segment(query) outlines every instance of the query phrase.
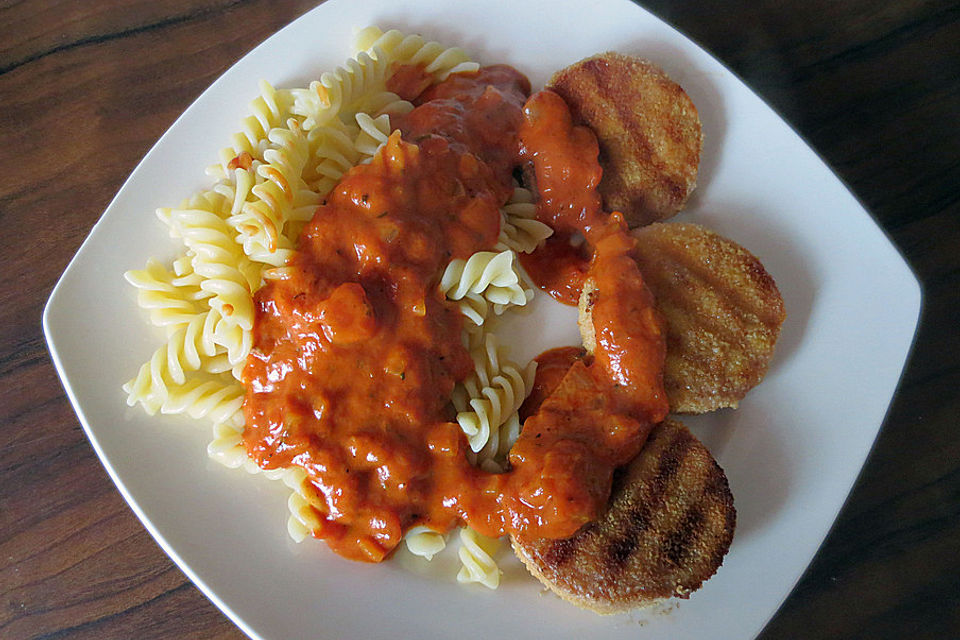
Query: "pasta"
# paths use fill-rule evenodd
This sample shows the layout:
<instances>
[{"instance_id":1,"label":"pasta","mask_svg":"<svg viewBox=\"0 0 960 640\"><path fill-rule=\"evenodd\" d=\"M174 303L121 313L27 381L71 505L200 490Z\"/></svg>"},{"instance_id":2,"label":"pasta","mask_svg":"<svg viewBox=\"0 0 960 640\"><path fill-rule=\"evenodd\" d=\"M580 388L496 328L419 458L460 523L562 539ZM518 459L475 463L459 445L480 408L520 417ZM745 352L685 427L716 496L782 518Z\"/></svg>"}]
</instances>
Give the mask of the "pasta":
<instances>
[{"instance_id":1,"label":"pasta","mask_svg":"<svg viewBox=\"0 0 960 640\"><path fill-rule=\"evenodd\" d=\"M220 164L209 167L206 172L216 179L223 179L229 174L231 161L246 152L252 159L262 161L269 131L284 124L291 113L294 98L291 91L276 90L268 82L261 80L259 84L260 95L250 103L252 114L242 120L242 132L232 135L232 145L221 150L220 155Z\"/></svg>"},{"instance_id":2,"label":"pasta","mask_svg":"<svg viewBox=\"0 0 960 640\"><path fill-rule=\"evenodd\" d=\"M338 119L327 125L313 128L308 134L313 164L308 166L305 171L305 176L311 188L320 194L325 194L339 181L343 174L358 162L360 157L354 145L356 130Z\"/></svg>"},{"instance_id":3,"label":"pasta","mask_svg":"<svg viewBox=\"0 0 960 640\"><path fill-rule=\"evenodd\" d=\"M214 424L213 433L213 440L207 445L207 453L210 458L229 468L239 468L249 461L242 443L242 428L236 428L229 424Z\"/></svg>"},{"instance_id":4,"label":"pasta","mask_svg":"<svg viewBox=\"0 0 960 640\"><path fill-rule=\"evenodd\" d=\"M181 280L176 274L169 271L157 261L151 258L143 270L129 271L124 276L137 290L138 305L149 312L151 323L156 326L167 327L172 331L191 321L199 311L197 299L202 299L205 295L196 280L189 279Z\"/></svg>"},{"instance_id":5,"label":"pasta","mask_svg":"<svg viewBox=\"0 0 960 640\"><path fill-rule=\"evenodd\" d=\"M552 228L536 219L536 208L533 195L528 189L517 187L508 201L501 210L501 228L498 242L494 249L498 251L511 250L522 253L530 253L534 250L553 233Z\"/></svg>"},{"instance_id":6,"label":"pasta","mask_svg":"<svg viewBox=\"0 0 960 640\"><path fill-rule=\"evenodd\" d=\"M458 583L479 583L491 589L495 589L499 586L500 578L502 573L491 555L492 548L496 545L496 541L483 536L469 527L465 527L460 530L459 536L461 543L458 553L462 566L457 576Z\"/></svg>"},{"instance_id":7,"label":"pasta","mask_svg":"<svg viewBox=\"0 0 960 640\"><path fill-rule=\"evenodd\" d=\"M391 30L385 33L372 25L358 32L355 37L355 47L359 52L373 55L388 65L392 63L423 65L426 71L432 75L435 81L442 81L452 73L477 70L480 66L458 47L447 48L436 42L428 42L418 35L406 35L397 30Z\"/></svg>"},{"instance_id":8,"label":"pasta","mask_svg":"<svg viewBox=\"0 0 960 640\"><path fill-rule=\"evenodd\" d=\"M169 388L167 398L161 405L161 412L167 414L185 413L195 419L206 418L216 423L230 422L236 424L242 421L241 409L245 392L242 386L230 375L226 377L225 376L193 377L183 384Z\"/></svg>"},{"instance_id":9,"label":"pasta","mask_svg":"<svg viewBox=\"0 0 960 640\"><path fill-rule=\"evenodd\" d=\"M174 206L157 209L157 216L183 244L183 251L168 267L151 258L141 270L129 270L124 276L136 288L138 305L148 313L150 323L165 330L166 340L125 386L128 405L140 404L147 413L180 414L213 422L213 436L206 453L221 464L284 482L289 488L287 532L299 542L321 527L325 506L304 470L296 466L265 472L248 458L242 436L244 428L242 371L251 349L254 312L253 295L266 280L281 280L291 275L287 264L303 227L322 200L351 167L364 162L387 163L399 172L404 158L381 151L393 135L389 116L408 112L414 106L386 88L395 64L418 64L438 82L453 73L479 68L460 48L447 48L419 37L370 27L357 33L357 56L303 88L277 89L263 80L239 131L219 153L219 162L206 169L215 184ZM466 259L450 262L439 286L471 322L464 323L463 341L475 359L475 371L455 389L451 401L458 411L457 421L468 437L474 463L488 470L503 471L507 451L519 432L517 410L531 388L535 362L523 369L505 358L487 320L511 308L526 305L534 294L518 272L516 252L531 252L551 231L534 219L531 193L518 187L501 211L501 233L494 251L480 251ZM470 529L461 529L458 554L463 565L457 580L496 588L501 574L490 552L495 542ZM410 552L428 560L446 548L446 536L425 527L413 527L404 538Z\"/></svg>"},{"instance_id":10,"label":"pasta","mask_svg":"<svg viewBox=\"0 0 960 640\"><path fill-rule=\"evenodd\" d=\"M354 143L354 147L360 156L371 158L387 142L391 129L388 114L382 114L375 118L366 113L358 113L355 118L360 131Z\"/></svg>"},{"instance_id":11,"label":"pasta","mask_svg":"<svg viewBox=\"0 0 960 640\"><path fill-rule=\"evenodd\" d=\"M292 109L293 113L303 117L303 126L305 130L327 125L337 119L345 123L353 120L358 112L379 115L386 113L402 113L412 109L412 105L387 89L386 82L392 60L380 54L375 49L370 52L362 51L353 59L348 60L345 67L332 72L323 73L318 81L313 81L307 89L293 90L294 103Z\"/></svg>"},{"instance_id":12,"label":"pasta","mask_svg":"<svg viewBox=\"0 0 960 640\"><path fill-rule=\"evenodd\" d=\"M321 527L322 514L313 504L309 497L312 492L305 472L301 469L292 468L283 477L284 481L293 491L288 500L288 509L291 515L288 519L287 527L289 535L297 542L301 542L313 531Z\"/></svg>"},{"instance_id":13,"label":"pasta","mask_svg":"<svg viewBox=\"0 0 960 640\"><path fill-rule=\"evenodd\" d=\"M511 434L519 431L519 420L516 414L532 387L536 366L535 360L522 371L517 365L503 357L503 348L498 345L494 334L488 333L483 336L482 343L471 350L475 365L474 372L454 389L453 402L457 412L457 421L467 437L471 450L478 454L478 462L493 471L502 471L504 457L516 436ZM501 446L501 430L505 425L504 440Z\"/></svg>"},{"instance_id":14,"label":"pasta","mask_svg":"<svg viewBox=\"0 0 960 640\"><path fill-rule=\"evenodd\" d=\"M240 190L235 197L228 223L238 234L246 255L255 261L277 266L284 264L293 244L282 234L288 221L309 219L320 198L308 189L301 176L308 159L309 147L307 139L294 120L286 129L277 128L270 131L267 138L271 145L263 151L264 161L255 167L256 179L251 174L254 170L236 170L244 182L244 195L249 198L237 207ZM251 179L256 183L246 189Z\"/></svg>"},{"instance_id":15,"label":"pasta","mask_svg":"<svg viewBox=\"0 0 960 640\"><path fill-rule=\"evenodd\" d=\"M516 254L508 249L498 253L483 251L475 253L466 260L460 259L452 260L445 270L441 280L440 287L450 300L463 301L460 305L461 311L476 324L482 325L491 309L498 315L511 306L524 306L533 298L533 291L520 277L516 267Z\"/></svg>"},{"instance_id":16,"label":"pasta","mask_svg":"<svg viewBox=\"0 0 960 640\"><path fill-rule=\"evenodd\" d=\"M205 278L201 284L201 289L213 294L209 300L210 306L218 311L224 318L246 330L252 329L253 319L252 291L259 282L259 272L255 276L242 249L234 240L227 222L211 212L198 209L179 209L171 212L171 224L193 255L192 262L194 271Z\"/></svg>"},{"instance_id":17,"label":"pasta","mask_svg":"<svg viewBox=\"0 0 960 640\"><path fill-rule=\"evenodd\" d=\"M426 527L422 526L417 526L410 529L404 537L405 542L409 551L415 555L425 558L426 560L430 560L444 549L446 545L446 541L445 536Z\"/></svg>"}]
</instances>

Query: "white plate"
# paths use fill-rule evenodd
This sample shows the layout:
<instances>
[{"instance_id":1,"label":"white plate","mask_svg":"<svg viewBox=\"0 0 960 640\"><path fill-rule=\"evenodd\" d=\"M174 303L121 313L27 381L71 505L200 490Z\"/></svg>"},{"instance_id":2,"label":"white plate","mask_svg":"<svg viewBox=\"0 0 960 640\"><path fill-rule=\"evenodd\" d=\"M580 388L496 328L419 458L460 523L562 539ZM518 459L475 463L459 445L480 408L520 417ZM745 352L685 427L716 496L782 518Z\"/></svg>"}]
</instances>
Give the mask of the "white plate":
<instances>
[{"instance_id":1,"label":"white plate","mask_svg":"<svg viewBox=\"0 0 960 640\"><path fill-rule=\"evenodd\" d=\"M418 0L412 2L331 0L280 31L236 64L192 105L145 157L98 222L55 288L43 316L49 347L68 394L93 445L121 492L156 540L208 597L254 638L510 637L539 638L749 638L757 634L795 584L832 524L878 432L908 353L921 305L919 285L889 241L845 187L790 128L730 72L679 33L626 0L586 3ZM371 24L420 33L445 43L460 44L482 63L510 63L529 75L536 88L555 70L597 51L616 50L654 59L685 87L700 111L706 133L700 185L682 219L703 223L750 248L777 279L789 313L770 375L737 409L688 421L727 470L739 513L736 537L721 570L699 592L665 611L601 617L561 602L507 561L507 582L496 592L456 585L451 575L436 577L402 559L373 567L336 558L320 543L296 545L286 538L285 490L276 483L220 467L205 457L209 429L179 418L150 418L125 406L121 386L160 343L135 307L135 294L120 275L154 255L172 257L177 249L153 214L205 185L203 170L237 126L262 77L276 86L300 86L347 59L353 27ZM572 314L542 298L537 312L550 315L545 324L528 318L516 335L523 358L547 347L578 342Z\"/></svg>"}]
</instances>

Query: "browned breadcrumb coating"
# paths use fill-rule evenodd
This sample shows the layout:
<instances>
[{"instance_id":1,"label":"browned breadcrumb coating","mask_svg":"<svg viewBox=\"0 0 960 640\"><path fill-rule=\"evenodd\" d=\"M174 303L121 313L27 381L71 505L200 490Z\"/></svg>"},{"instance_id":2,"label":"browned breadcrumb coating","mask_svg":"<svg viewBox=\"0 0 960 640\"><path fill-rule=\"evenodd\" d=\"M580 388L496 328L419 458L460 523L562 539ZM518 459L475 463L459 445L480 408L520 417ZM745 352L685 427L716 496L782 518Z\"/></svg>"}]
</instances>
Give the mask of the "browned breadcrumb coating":
<instances>
[{"instance_id":1,"label":"browned breadcrumb coating","mask_svg":"<svg viewBox=\"0 0 960 640\"><path fill-rule=\"evenodd\" d=\"M702 141L702 130L697 110L686 93L657 66L646 60L609 52L585 59L561 70L552 77L547 86L565 99L575 120L590 126L598 137L603 175L599 188L606 211L621 211L631 227L644 225L670 217L682 209L696 184Z\"/></svg>"},{"instance_id":2,"label":"browned breadcrumb coating","mask_svg":"<svg viewBox=\"0 0 960 640\"><path fill-rule=\"evenodd\" d=\"M716 572L729 548L735 528L736 514L726 476L706 448L679 422L669 419L654 428L640 454L616 477L608 509L598 520L585 526L571 538L558 540L512 540L515 552L534 576L563 598L579 606L605 614L618 612L671 597L685 598Z\"/></svg>"},{"instance_id":3,"label":"browned breadcrumb coating","mask_svg":"<svg viewBox=\"0 0 960 640\"><path fill-rule=\"evenodd\" d=\"M584 280L578 305L578 326L584 348L588 354L593 354L596 346L596 334L592 319L592 309L595 299L596 285L594 279L589 277Z\"/></svg>"},{"instance_id":4,"label":"browned breadcrumb coating","mask_svg":"<svg viewBox=\"0 0 960 640\"><path fill-rule=\"evenodd\" d=\"M665 319L667 347L664 380L671 411L679 413L701 413L724 407L735 407L748 391L759 383L766 373L785 317L783 300L773 279L757 258L741 246L697 224L661 223L632 231L638 242L636 254L644 281L654 294L657 308Z\"/></svg>"}]
</instances>

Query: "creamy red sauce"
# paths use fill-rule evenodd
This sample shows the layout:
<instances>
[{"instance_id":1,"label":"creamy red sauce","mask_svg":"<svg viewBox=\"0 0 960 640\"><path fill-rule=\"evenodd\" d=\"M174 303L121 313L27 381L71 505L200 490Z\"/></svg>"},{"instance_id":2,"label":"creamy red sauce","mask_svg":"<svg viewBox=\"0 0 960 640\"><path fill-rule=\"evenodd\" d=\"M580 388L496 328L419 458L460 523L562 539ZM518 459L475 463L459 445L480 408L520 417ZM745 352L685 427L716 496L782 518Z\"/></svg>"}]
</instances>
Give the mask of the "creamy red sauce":
<instances>
[{"instance_id":1,"label":"creamy red sauce","mask_svg":"<svg viewBox=\"0 0 960 640\"><path fill-rule=\"evenodd\" d=\"M249 456L266 470L295 464L306 471L323 521L314 534L342 556L376 562L388 556L411 526L424 525L441 532L465 522L486 535L568 536L597 515L609 496L612 470L635 456L660 410L654 389L632 387L652 384L663 363L652 348L634 355L634 341L651 339L653 332L643 319L649 296L627 301L643 285L623 243L622 222L601 212L595 190L600 175L592 133L568 126L551 128L551 122L565 123L557 108L538 109L538 97L527 101L529 82L510 67L490 67L471 74L457 74L417 96L415 110L392 123L400 130L370 164L352 168L331 193L304 231L286 279L268 283L257 293L253 348L244 372L246 428L244 438ZM537 183L556 212L551 220L560 231L584 234L595 254L590 270L607 288L623 279L628 289L598 307L598 333L606 350L590 366L574 361L526 423L510 455L511 471L492 475L468 464L466 439L455 422L449 400L454 384L472 371L472 361L460 341L462 316L437 287L446 263L495 245L499 229L499 208L511 194L513 170L537 156L552 167ZM405 92L415 92L424 84L421 71L399 73ZM569 161L568 184L559 186L551 176ZM623 333L617 326L622 320L632 324Z\"/></svg>"},{"instance_id":2,"label":"creamy red sauce","mask_svg":"<svg viewBox=\"0 0 960 640\"><path fill-rule=\"evenodd\" d=\"M558 301L571 306L577 306L592 256L592 250L580 237L575 239L568 234L555 233L533 252L519 255L519 261L527 273L538 286Z\"/></svg>"},{"instance_id":3,"label":"creamy red sauce","mask_svg":"<svg viewBox=\"0 0 960 640\"><path fill-rule=\"evenodd\" d=\"M584 280L591 277L599 293L591 309L596 336L596 364L614 386L613 392L634 405L632 411L645 415L652 424L663 419L667 412L667 403L662 386L662 364L666 353L661 320L655 310L653 296L644 283L632 255L637 243L627 232L627 227L621 213L604 213L597 186L602 176L596 137L589 128L574 124L566 104L558 94L545 90L533 95L524 106L525 119L520 132L522 157L532 165L540 198L537 203L537 217L563 234L582 234L586 244L575 248L561 238L558 245L540 247L527 264L550 263L555 252L561 255L553 274L544 281L538 281L539 267L530 272L535 281L561 302L577 305Z\"/></svg>"},{"instance_id":4,"label":"creamy red sauce","mask_svg":"<svg viewBox=\"0 0 960 640\"><path fill-rule=\"evenodd\" d=\"M572 254L564 250L557 270L568 274L564 296L579 289L585 279L591 279L596 289L591 315L597 339L592 359L584 359L568 350L548 352L542 356L548 366L534 386L534 392L546 395L533 415L525 420L522 431L509 456L518 487L507 499L539 507L515 530L522 537L569 537L583 524L597 518L609 495L613 469L629 462L640 451L652 426L667 416L668 408L662 381L665 344L660 320L631 253L636 246L621 215L604 213L597 189L602 174L595 135L588 128L574 124L564 100L548 89L532 96L524 106L524 121L520 128L521 156L533 169L539 198L537 202L538 218L565 236L581 235L587 243ZM566 373L559 373L569 363Z\"/></svg>"},{"instance_id":5,"label":"creamy red sauce","mask_svg":"<svg viewBox=\"0 0 960 640\"><path fill-rule=\"evenodd\" d=\"M542 353L535 358L537 365L535 379L531 390L519 410L519 416L522 423L529 417L537 413L544 400L551 395L558 386L570 368L574 363L587 357L585 350L580 347L571 347L567 346L551 349Z\"/></svg>"},{"instance_id":6,"label":"creamy red sauce","mask_svg":"<svg viewBox=\"0 0 960 640\"><path fill-rule=\"evenodd\" d=\"M533 178L540 196L538 203L538 219L552 227L556 233L534 252L520 256L521 264L539 287L564 304L576 306L592 256L591 246L583 243L583 233L604 222L606 216L602 210L602 202L597 188L602 176L602 170L597 160L599 149L596 137L589 128L574 125L568 108L559 95L549 91L543 91L534 96L524 107L525 121L521 151L534 170Z\"/></svg>"}]
</instances>

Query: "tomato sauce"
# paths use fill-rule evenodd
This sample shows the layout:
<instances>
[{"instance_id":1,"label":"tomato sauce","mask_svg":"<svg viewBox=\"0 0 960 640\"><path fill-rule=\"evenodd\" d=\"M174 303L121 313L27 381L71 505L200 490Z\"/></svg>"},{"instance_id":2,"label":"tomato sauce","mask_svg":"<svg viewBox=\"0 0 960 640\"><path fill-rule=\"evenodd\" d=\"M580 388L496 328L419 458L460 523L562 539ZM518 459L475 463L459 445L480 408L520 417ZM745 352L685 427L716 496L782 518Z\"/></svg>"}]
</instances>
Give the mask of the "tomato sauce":
<instances>
[{"instance_id":1,"label":"tomato sauce","mask_svg":"<svg viewBox=\"0 0 960 640\"><path fill-rule=\"evenodd\" d=\"M577 305L592 255L589 245L583 243L583 233L603 222L602 202L597 189L603 172L597 160L599 149L597 140L591 129L573 124L569 110L560 96L550 91L542 91L531 98L524 107L525 121L521 152L534 169L533 179L540 197L538 203L538 219L552 227L556 233L533 253L521 255L520 262L538 286L560 302L573 306Z\"/></svg>"},{"instance_id":2,"label":"tomato sauce","mask_svg":"<svg viewBox=\"0 0 960 640\"><path fill-rule=\"evenodd\" d=\"M270 282L257 292L253 347L244 372L246 425L244 439L248 455L265 470L294 465L306 470L322 522L312 533L344 557L373 562L386 558L411 526L423 525L440 532L465 522L487 536L567 537L600 512L609 495L612 471L635 455L660 411L655 390L635 386L654 386L663 362L654 345L635 353L634 342L652 340L657 317L646 315L650 293L627 301L643 286L623 239L622 220L602 213L595 190L600 174L592 132L571 126L565 109L551 103L540 109L537 95L528 102L529 82L514 69L500 66L453 76L416 97L416 109L392 122L399 129L370 163L352 168L328 196L306 228L284 279ZM503 474L485 473L468 463L466 439L455 422L449 400L453 386L472 370L472 360L461 342L462 316L437 287L446 263L494 246L499 232L499 208L511 194L513 170L536 156L535 164L553 163L537 179L553 224L563 233L583 233L594 252L589 271L605 292L623 281L627 290L597 303L597 331L603 350L591 364L577 358L543 371L553 371L510 456L511 470ZM408 92L416 91L425 83L415 70L399 74ZM557 171L570 183L556 184Z\"/></svg>"},{"instance_id":3,"label":"tomato sauce","mask_svg":"<svg viewBox=\"0 0 960 640\"><path fill-rule=\"evenodd\" d=\"M581 237L577 238L568 234L555 233L533 252L520 254L519 261L527 273L536 284L555 299L570 306L577 306L593 252Z\"/></svg>"},{"instance_id":4,"label":"tomato sauce","mask_svg":"<svg viewBox=\"0 0 960 640\"><path fill-rule=\"evenodd\" d=\"M588 128L575 125L564 100L548 89L532 96L524 106L524 120L519 132L522 158L533 170L539 196L537 218L553 227L561 238L557 244L540 249L531 266L555 267L556 274L547 280L548 291L562 301L575 304L587 278L595 286L591 306L596 342L591 359L567 350L549 352L542 357L548 365L533 389L545 396L534 414L527 418L509 457L513 472L512 491L505 496L514 534L527 538L559 538L571 536L581 525L597 518L609 495L613 470L629 462L640 451L652 426L664 418L668 410L662 379L665 345L660 320L631 253L636 245L621 215L604 213L597 188L601 177L596 137ZM577 248L561 239L580 235L586 244Z\"/></svg>"}]
</instances>

